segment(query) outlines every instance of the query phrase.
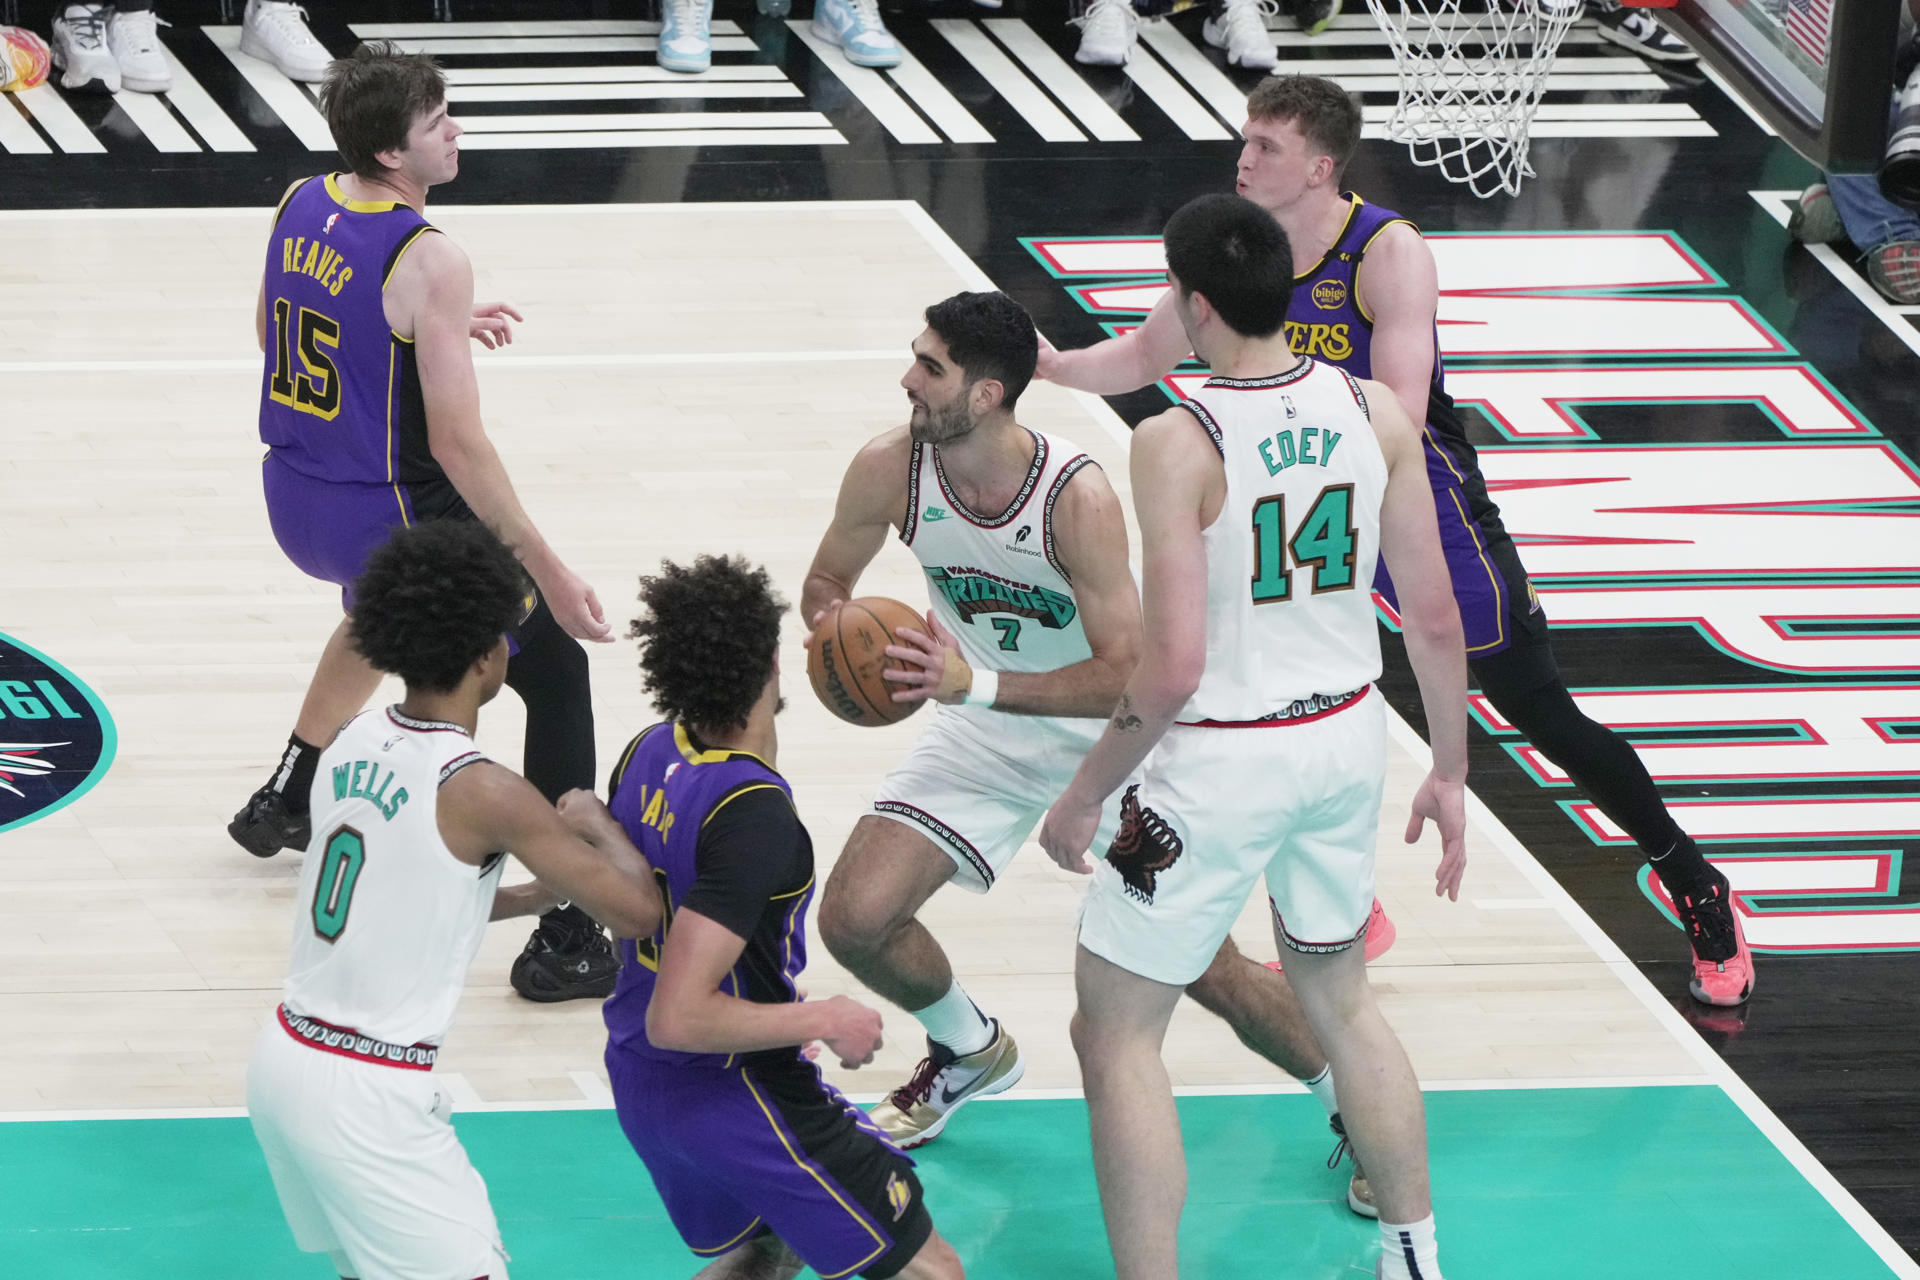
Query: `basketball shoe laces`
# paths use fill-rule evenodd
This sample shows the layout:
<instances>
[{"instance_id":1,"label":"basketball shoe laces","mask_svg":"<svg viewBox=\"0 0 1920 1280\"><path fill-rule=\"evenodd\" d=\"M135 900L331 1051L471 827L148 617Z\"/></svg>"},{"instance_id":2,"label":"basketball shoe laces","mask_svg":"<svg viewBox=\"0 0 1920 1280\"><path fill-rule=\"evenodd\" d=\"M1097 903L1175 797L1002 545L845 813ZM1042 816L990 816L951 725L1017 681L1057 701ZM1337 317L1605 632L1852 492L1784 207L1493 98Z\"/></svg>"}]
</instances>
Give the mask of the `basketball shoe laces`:
<instances>
[{"instance_id":1,"label":"basketball shoe laces","mask_svg":"<svg viewBox=\"0 0 1920 1280\"><path fill-rule=\"evenodd\" d=\"M926 1103L931 1095L935 1080L941 1071L952 1065L957 1056L943 1046L929 1040L930 1055L922 1060L909 1080L888 1096L892 1105L904 1114L909 1113L914 1106Z\"/></svg>"},{"instance_id":2,"label":"basketball shoe laces","mask_svg":"<svg viewBox=\"0 0 1920 1280\"><path fill-rule=\"evenodd\" d=\"M150 10L121 14L121 29L129 43L131 52L135 57L159 54L160 44L157 33L157 26L172 26L170 22L160 18Z\"/></svg>"},{"instance_id":3,"label":"basketball shoe laces","mask_svg":"<svg viewBox=\"0 0 1920 1280\"><path fill-rule=\"evenodd\" d=\"M1270 40L1265 19L1279 15L1279 0L1229 0L1220 19L1222 32L1227 36L1229 47L1243 43L1258 44Z\"/></svg>"},{"instance_id":4,"label":"basketball shoe laces","mask_svg":"<svg viewBox=\"0 0 1920 1280\"><path fill-rule=\"evenodd\" d=\"M671 15L675 27L680 34L685 35L699 29L703 0L666 0L666 6Z\"/></svg>"},{"instance_id":5,"label":"basketball shoe laces","mask_svg":"<svg viewBox=\"0 0 1920 1280\"><path fill-rule=\"evenodd\" d=\"M857 31L862 34L883 30L884 26L878 6L878 0L851 0L850 7L859 20Z\"/></svg>"},{"instance_id":6,"label":"basketball shoe laces","mask_svg":"<svg viewBox=\"0 0 1920 1280\"><path fill-rule=\"evenodd\" d=\"M79 17L71 16L71 8L62 9L62 17L74 34L77 47L84 52L106 52L106 29L109 11L103 4L86 5Z\"/></svg>"},{"instance_id":7,"label":"basketball shoe laces","mask_svg":"<svg viewBox=\"0 0 1920 1280\"><path fill-rule=\"evenodd\" d=\"M256 23L293 47L304 47L317 42L306 25L307 11L303 6L283 0L264 0L256 8Z\"/></svg>"},{"instance_id":8,"label":"basketball shoe laces","mask_svg":"<svg viewBox=\"0 0 1920 1280\"><path fill-rule=\"evenodd\" d=\"M1686 923L1690 941L1697 956L1702 960L1718 963L1732 959L1739 949L1725 885L1715 885L1708 895L1682 895L1678 908Z\"/></svg>"}]
</instances>

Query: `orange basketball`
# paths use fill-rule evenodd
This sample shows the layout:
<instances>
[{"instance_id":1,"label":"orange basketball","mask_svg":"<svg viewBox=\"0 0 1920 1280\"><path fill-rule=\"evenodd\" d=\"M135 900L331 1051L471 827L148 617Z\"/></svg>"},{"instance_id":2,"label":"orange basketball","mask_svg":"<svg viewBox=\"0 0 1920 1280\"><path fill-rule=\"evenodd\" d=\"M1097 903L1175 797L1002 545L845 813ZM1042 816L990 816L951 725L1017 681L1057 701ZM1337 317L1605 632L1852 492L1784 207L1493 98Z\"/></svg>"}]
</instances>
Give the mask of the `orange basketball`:
<instances>
[{"instance_id":1,"label":"orange basketball","mask_svg":"<svg viewBox=\"0 0 1920 1280\"><path fill-rule=\"evenodd\" d=\"M911 665L886 656L885 647L899 642L894 633L897 627L910 627L925 633L929 627L924 618L908 605L886 597L864 597L846 601L840 609L823 618L813 634L808 653L808 673L815 694L826 707L841 719L859 726L876 726L898 722L915 712L922 702L895 703L891 696L898 686L882 677L884 669Z\"/></svg>"}]
</instances>

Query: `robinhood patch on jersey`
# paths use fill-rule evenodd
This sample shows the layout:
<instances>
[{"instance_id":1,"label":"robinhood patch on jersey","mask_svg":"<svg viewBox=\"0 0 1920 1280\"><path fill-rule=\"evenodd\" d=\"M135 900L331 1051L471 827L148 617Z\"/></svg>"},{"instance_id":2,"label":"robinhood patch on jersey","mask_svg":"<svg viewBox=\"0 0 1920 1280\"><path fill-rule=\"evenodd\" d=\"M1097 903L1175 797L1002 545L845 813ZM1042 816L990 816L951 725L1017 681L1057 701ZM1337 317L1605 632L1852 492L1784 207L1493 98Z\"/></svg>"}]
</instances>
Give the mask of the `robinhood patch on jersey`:
<instances>
[{"instance_id":1,"label":"robinhood patch on jersey","mask_svg":"<svg viewBox=\"0 0 1920 1280\"><path fill-rule=\"evenodd\" d=\"M1016 583L979 571L955 567L927 567L927 573L935 588L957 611L961 619L970 623L980 614L1011 614L1035 620L1047 629L1063 629L1077 617L1077 607L1070 595L1044 587Z\"/></svg>"},{"instance_id":2,"label":"robinhood patch on jersey","mask_svg":"<svg viewBox=\"0 0 1920 1280\"><path fill-rule=\"evenodd\" d=\"M55 811L78 798L105 774L115 754L116 734L112 719L96 695L61 665L37 651L0 632L0 833Z\"/></svg>"}]
</instances>

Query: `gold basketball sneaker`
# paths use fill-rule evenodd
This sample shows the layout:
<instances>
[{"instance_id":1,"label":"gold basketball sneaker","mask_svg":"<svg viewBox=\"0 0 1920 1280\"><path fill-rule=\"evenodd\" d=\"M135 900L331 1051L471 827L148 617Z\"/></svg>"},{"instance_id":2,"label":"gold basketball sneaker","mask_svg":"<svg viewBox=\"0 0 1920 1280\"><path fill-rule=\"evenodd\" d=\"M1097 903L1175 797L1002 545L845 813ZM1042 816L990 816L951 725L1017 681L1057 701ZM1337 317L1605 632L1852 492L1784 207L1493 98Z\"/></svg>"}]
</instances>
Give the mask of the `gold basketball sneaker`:
<instances>
[{"instance_id":1,"label":"gold basketball sneaker","mask_svg":"<svg viewBox=\"0 0 1920 1280\"><path fill-rule=\"evenodd\" d=\"M871 1111L870 1117L895 1144L904 1151L923 1144L939 1135L956 1109L970 1099L1004 1092L1018 1082L1024 1073L1024 1064L1015 1041L994 1018L994 1037L984 1049L970 1055L956 1056L948 1048L928 1040L928 1056L922 1060L907 1083L897 1089Z\"/></svg>"}]
</instances>

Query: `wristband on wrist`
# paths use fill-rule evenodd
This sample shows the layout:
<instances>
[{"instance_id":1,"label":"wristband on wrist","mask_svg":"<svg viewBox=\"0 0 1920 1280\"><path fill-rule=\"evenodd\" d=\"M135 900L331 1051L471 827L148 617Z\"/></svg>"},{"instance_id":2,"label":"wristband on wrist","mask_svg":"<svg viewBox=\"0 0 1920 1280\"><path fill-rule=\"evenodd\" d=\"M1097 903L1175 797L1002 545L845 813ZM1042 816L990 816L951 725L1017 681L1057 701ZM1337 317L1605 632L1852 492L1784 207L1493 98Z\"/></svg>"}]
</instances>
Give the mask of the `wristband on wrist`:
<instances>
[{"instance_id":1,"label":"wristband on wrist","mask_svg":"<svg viewBox=\"0 0 1920 1280\"><path fill-rule=\"evenodd\" d=\"M973 671L971 685L961 705L975 705L991 707L997 696L998 680L998 671L975 668Z\"/></svg>"}]
</instances>

